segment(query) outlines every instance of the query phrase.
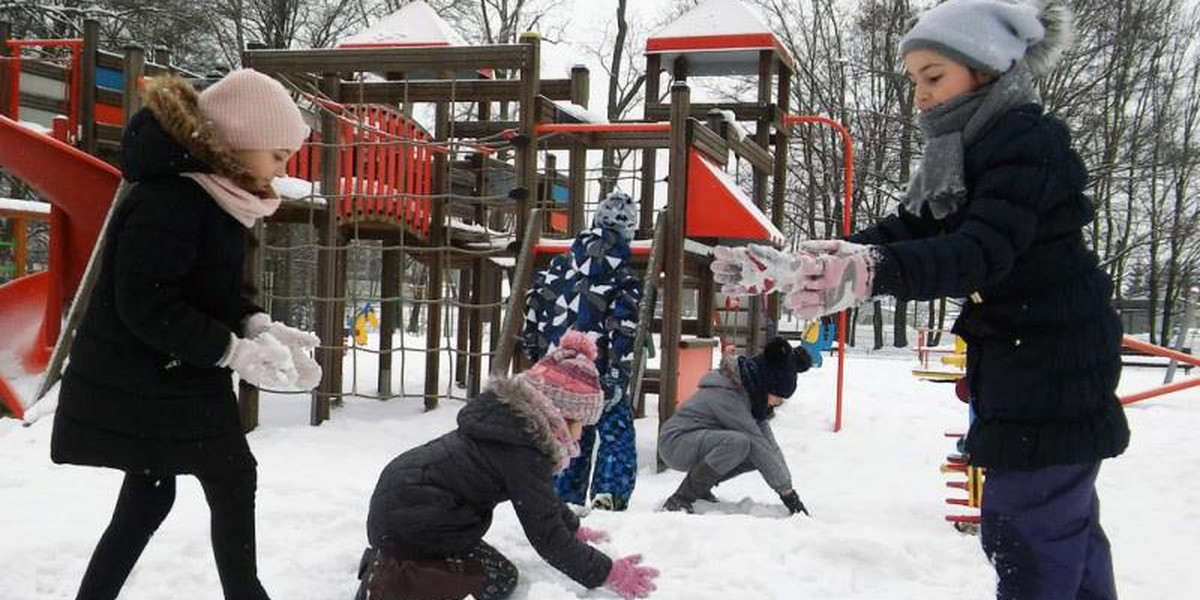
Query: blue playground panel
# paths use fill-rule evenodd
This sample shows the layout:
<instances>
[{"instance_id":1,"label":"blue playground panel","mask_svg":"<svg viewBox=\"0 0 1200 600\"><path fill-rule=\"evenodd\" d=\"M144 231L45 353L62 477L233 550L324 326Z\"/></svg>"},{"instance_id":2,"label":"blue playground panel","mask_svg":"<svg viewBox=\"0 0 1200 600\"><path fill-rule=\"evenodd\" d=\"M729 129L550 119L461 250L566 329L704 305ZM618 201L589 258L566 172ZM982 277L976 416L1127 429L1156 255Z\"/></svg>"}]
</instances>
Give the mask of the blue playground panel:
<instances>
[{"instance_id":1,"label":"blue playground panel","mask_svg":"<svg viewBox=\"0 0 1200 600\"><path fill-rule=\"evenodd\" d=\"M97 86L121 92L124 88L124 74L119 70L102 67L97 67L96 76Z\"/></svg>"}]
</instances>

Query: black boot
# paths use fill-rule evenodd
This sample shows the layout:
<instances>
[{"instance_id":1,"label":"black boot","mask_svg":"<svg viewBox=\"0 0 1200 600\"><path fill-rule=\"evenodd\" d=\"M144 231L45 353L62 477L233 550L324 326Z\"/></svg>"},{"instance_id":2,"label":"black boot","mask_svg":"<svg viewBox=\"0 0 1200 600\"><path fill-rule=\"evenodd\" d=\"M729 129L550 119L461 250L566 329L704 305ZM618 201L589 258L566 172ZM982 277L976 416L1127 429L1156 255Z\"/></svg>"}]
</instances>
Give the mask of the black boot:
<instances>
[{"instance_id":1,"label":"black boot","mask_svg":"<svg viewBox=\"0 0 1200 600\"><path fill-rule=\"evenodd\" d=\"M668 498L663 507L665 511L677 512L681 511L689 513L694 513L693 505L696 500L711 496L711 489L720 479L720 475L705 462L701 461L689 471L677 490Z\"/></svg>"}]
</instances>

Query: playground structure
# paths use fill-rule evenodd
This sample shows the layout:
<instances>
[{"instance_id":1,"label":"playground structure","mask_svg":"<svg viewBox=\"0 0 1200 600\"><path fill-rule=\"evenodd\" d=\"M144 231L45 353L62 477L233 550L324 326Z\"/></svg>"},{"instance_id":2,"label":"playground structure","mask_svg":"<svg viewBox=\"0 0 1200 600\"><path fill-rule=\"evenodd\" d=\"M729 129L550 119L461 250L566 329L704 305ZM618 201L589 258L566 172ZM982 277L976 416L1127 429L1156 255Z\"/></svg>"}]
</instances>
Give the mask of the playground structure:
<instances>
[{"instance_id":1,"label":"playground structure","mask_svg":"<svg viewBox=\"0 0 1200 600\"><path fill-rule=\"evenodd\" d=\"M919 379L935 381L944 381L955 382L966 376L966 357L967 345L963 339L947 330L940 330L925 328L918 328L916 355L919 366L912 371L913 375ZM930 345L931 341L936 338L940 338L943 333L951 336L953 340L953 349L948 349ZM938 357L938 366L931 367L930 363L934 356Z\"/></svg>"},{"instance_id":2,"label":"playground structure","mask_svg":"<svg viewBox=\"0 0 1200 600\"><path fill-rule=\"evenodd\" d=\"M538 35L526 34L517 45L465 46L441 25L418 32L403 29L441 21L424 2L410 3L390 25L331 50L247 50L242 63L275 76L290 89L315 126L313 138L289 164L284 208L255 234L259 241L248 260L249 274L275 318L314 328L323 341L317 357L328 375L313 395L311 423L321 423L344 393L386 398L418 396L432 409L440 398L472 396L486 372L504 373L514 361L523 294L536 265L584 226L590 184L600 179L588 165L589 152L616 149L641 151L641 165L617 175L617 183L640 195L643 220L634 252L651 294L662 288L663 315L656 319L652 301L638 336L661 331L662 369L637 378L643 392L659 393L664 417L695 373L662 379L657 372L680 373L681 346L706 355L685 361L698 366L711 359L714 293L707 267L712 245L751 240L780 245L790 89L792 61L768 29L735 0L713 0L697 9L731 11L726 19L686 18L647 44L649 95L644 122L598 123L587 117L588 72L576 67L568 79L541 79ZM136 90L141 77L177 69L147 64L142 50L129 47L120 62L120 94L102 83L109 55L96 48L96 23L88 23L83 40L11 40L4 29L7 75L0 97L9 100L9 115L56 130L60 139L113 161L122 121L139 108ZM88 189L89 227L67 265L52 265L48 273L69 273L61 296L73 296L103 215L116 191L115 171L98 161L88 168L105 172L106 182ZM691 105L688 76L760 75L756 101ZM380 334L377 348L343 336L346 308L365 303L379 305ZM53 58L62 97L34 100L29 73L47 72L49 60L29 52L32 47L63 48ZM18 171L7 154L0 165L20 179L63 175L61 163L45 157ZM6 148L44 147L66 155L68 147L7 122L8 129L28 136ZM394 336L407 306L424 321L424 342ZM420 352L425 382L417 394L405 382L405 355ZM732 157L753 166L753 184L748 195L726 171ZM751 310L752 324L738 333L737 346L752 349L762 343L761 315ZM362 290L352 275L364 270L359 255L367 255L380 289ZM315 282L298 291L293 269L313 255ZM249 428L257 422L256 391L241 390L243 416ZM734 120L754 122L756 136L747 139L713 109L732 110ZM56 324L66 302L35 301L44 322ZM357 376L359 356L375 359L378 376L373 386ZM84 197L82 191L34 188L45 198L67 202ZM666 203L656 201L659 162L667 164ZM35 345L43 356L56 336L48 324ZM674 77L669 102L661 102L664 64ZM683 294L694 295L697 318L683 318ZM393 388L393 356L399 357L400 388ZM715 31L686 31L677 25L689 22ZM565 175L556 169L561 157L568 163ZM431 127L418 117L431 114Z\"/></svg>"},{"instance_id":3,"label":"playground structure","mask_svg":"<svg viewBox=\"0 0 1200 600\"><path fill-rule=\"evenodd\" d=\"M829 119L790 114L792 60L774 35L736 0L709 0L647 42L647 98L642 121L599 123L587 115L589 71L575 67L567 79L542 78L539 36L527 33L516 45L468 46L446 34L442 26L407 32L404 28L441 21L424 2L409 3L389 26L333 50L246 50L242 64L273 75L289 87L314 126L314 136L289 163L282 210L254 232L258 242L248 258L247 273L272 317L315 330L323 341L316 354L327 376L311 397L311 423L320 424L345 394L378 398L419 398L432 410L442 398L470 398L487 375L514 368L524 293L538 264L566 248L607 181L589 159L603 150L635 150L635 166L617 172L615 184L638 197L642 210L633 263L645 273L646 291L638 334L634 398L657 393L661 419L668 417L711 355L715 336L744 351L761 347L768 320L779 320L778 298L734 308L745 320L723 328L711 316L722 310L707 267L714 244L754 241L781 245L788 148L794 126L827 125L843 142L845 206L841 231L850 233L853 157L847 131ZM97 49L97 24L88 22L83 40L12 40L1 23L5 53L0 101L11 116L46 124L64 143L8 120L0 121L0 166L51 202L51 237L59 259L44 273L19 279L0 291L4 330L22 331L0 347L30 358L23 366L32 373L45 368L64 308L75 294L103 217L117 192L117 171L79 149L114 161L122 121L139 108L136 90L142 76L178 71L156 52L159 66L145 62L145 51L130 46L120 58L119 91L100 82L116 57ZM691 103L689 79L725 76L755 77L757 95L746 102ZM379 307L379 343L343 335L348 309L368 303ZM64 96L52 102L24 86L52 66ZM257 390L245 385L240 394L246 427L257 424ZM658 333L661 369L646 369L645 345ZM752 170L747 191L728 173L741 162ZM839 360L835 430L840 429L844 360ZM40 45L63 49L49 60L27 53ZM0 390L7 404L22 409L11 390ZM835 329L844 353L845 314ZM670 76L669 93L664 94L663 72Z\"/></svg>"}]
</instances>

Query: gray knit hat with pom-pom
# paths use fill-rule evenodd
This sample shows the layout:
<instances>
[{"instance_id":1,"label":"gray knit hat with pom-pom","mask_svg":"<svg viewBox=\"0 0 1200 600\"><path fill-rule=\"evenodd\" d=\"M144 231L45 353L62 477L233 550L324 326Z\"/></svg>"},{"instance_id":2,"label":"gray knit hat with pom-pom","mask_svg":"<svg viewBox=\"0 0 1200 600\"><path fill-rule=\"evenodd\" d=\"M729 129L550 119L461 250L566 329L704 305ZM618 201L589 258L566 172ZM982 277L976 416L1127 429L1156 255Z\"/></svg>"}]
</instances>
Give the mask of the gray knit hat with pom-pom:
<instances>
[{"instance_id":1,"label":"gray knit hat with pom-pom","mask_svg":"<svg viewBox=\"0 0 1200 600\"><path fill-rule=\"evenodd\" d=\"M931 50L976 70L992 75L1002 75L1023 59L1034 75L1044 74L1053 68L1073 39L1073 13L1065 0L950 0L923 12L900 42L901 57L917 49Z\"/></svg>"}]
</instances>

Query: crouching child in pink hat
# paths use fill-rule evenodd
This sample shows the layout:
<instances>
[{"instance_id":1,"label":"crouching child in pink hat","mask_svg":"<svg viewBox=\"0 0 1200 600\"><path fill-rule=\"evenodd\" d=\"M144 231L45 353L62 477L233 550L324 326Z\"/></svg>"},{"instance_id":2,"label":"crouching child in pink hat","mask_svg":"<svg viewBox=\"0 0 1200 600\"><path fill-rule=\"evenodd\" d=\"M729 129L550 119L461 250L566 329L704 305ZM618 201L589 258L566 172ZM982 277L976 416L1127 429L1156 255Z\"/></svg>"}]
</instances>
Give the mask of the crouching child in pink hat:
<instances>
[{"instance_id":1,"label":"crouching child in pink hat","mask_svg":"<svg viewBox=\"0 0 1200 600\"><path fill-rule=\"evenodd\" d=\"M604 403L595 365L596 347L583 333L572 331L563 336L558 346L527 371L510 378L492 378L484 392L459 411L457 429L395 458L384 468L370 502L367 529L370 545L360 561L358 600L426 600L461 599L470 594L478 600L507 599L517 586L518 572L514 564L483 539L497 505L510 499L528 540L547 562L586 588L606 587L627 599L647 597L655 588L656 569L640 566L640 554L614 560L587 543L607 540L605 533L581 526L578 519L555 494L552 484L554 474L561 471L579 451L578 441L584 426L596 424Z\"/></svg>"},{"instance_id":2,"label":"crouching child in pink hat","mask_svg":"<svg viewBox=\"0 0 1200 600\"><path fill-rule=\"evenodd\" d=\"M111 216L96 281L63 378L52 434L51 455L53 462L119 469L125 475L111 520L92 555L76 598L83 600L114 600L149 540L173 507L176 475L194 475L200 482L212 514L211 540L225 599L260 600L267 598L256 571L255 521L256 465L240 422L231 371L258 387L309 390L319 382L322 371L307 353L320 341L314 335L274 322L243 295L243 268L249 227L280 204L269 185L310 132L284 85L256 71L245 69L233 72L198 95L188 82L173 77L147 81L145 104L125 129L121 152L122 177L132 187ZM179 589L176 597L199 597L199 591Z\"/></svg>"}]
</instances>

